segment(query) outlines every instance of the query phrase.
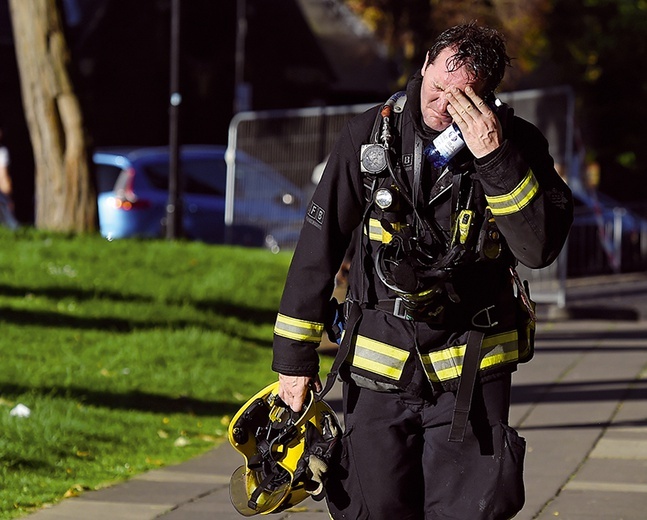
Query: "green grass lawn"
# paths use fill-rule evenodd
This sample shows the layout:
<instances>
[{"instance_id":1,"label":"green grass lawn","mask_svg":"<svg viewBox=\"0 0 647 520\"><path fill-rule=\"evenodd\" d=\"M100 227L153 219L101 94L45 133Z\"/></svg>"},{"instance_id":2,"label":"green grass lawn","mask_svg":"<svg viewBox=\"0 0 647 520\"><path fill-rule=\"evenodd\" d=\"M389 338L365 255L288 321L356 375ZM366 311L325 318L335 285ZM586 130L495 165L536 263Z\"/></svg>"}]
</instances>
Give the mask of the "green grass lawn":
<instances>
[{"instance_id":1,"label":"green grass lawn","mask_svg":"<svg viewBox=\"0 0 647 520\"><path fill-rule=\"evenodd\" d=\"M290 258L288 254L273 255L264 250L180 242L124 240L109 242L97 236L72 237L26 229L14 234L0 228L0 494L0 519L13 518L66 496L118 482L146 470L179 462L204 452L223 440L230 417L248 397L277 377L270 369L272 328ZM20 403L31 411L29 417L14 417L10 412Z\"/></svg>"}]
</instances>

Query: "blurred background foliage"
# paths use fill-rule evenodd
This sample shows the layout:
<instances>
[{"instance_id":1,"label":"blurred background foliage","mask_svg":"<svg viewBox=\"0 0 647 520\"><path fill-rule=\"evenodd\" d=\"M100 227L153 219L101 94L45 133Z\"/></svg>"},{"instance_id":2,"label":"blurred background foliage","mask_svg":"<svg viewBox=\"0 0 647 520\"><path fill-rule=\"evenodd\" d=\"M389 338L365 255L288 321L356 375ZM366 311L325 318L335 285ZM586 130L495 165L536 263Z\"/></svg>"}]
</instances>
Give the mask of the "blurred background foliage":
<instances>
[{"instance_id":1,"label":"blurred background foliage","mask_svg":"<svg viewBox=\"0 0 647 520\"><path fill-rule=\"evenodd\" d=\"M564 84L572 86L576 93L578 126L582 141L577 145L586 147L588 160L597 162L602 170L600 189L621 200L644 200L647 170L646 129L647 106L643 101L647 94L647 76L644 66L647 60L647 0L392 0L346 0L347 5L362 18L388 46L393 57L399 63L403 73L400 81L404 81L423 61L425 52L436 34L451 25L473 19L498 28L506 35L509 53L513 58L513 65L502 85L502 90L516 90Z\"/></svg>"},{"instance_id":2,"label":"blurred background foliage","mask_svg":"<svg viewBox=\"0 0 647 520\"><path fill-rule=\"evenodd\" d=\"M253 110L379 102L401 86L422 63L427 49L434 37L451 24L474 20L500 28L507 37L510 55L515 59L501 90L519 90L564 85L572 86L577 98L578 147L585 149L587 158L600 172L600 190L622 201L640 201L647 198L646 112L647 77L644 66L647 61L647 0L280 0L186 0L182 2L181 71L181 140L186 143L226 143L229 123L234 113L237 12L244 5L246 30L243 81L249 88L249 108ZM144 146L168 143L169 64L171 0L57 0L66 22L73 81L82 106L91 146L120 145ZM7 0L0 0L0 119L12 156L17 212L23 223L33 219L33 160L23 112ZM351 44L342 52L327 55L322 44L322 28L303 14L314 6L332 13L352 12L359 17L381 50L375 55L387 65L389 73L354 88L339 88L342 60L359 63L358 50Z\"/></svg>"}]
</instances>

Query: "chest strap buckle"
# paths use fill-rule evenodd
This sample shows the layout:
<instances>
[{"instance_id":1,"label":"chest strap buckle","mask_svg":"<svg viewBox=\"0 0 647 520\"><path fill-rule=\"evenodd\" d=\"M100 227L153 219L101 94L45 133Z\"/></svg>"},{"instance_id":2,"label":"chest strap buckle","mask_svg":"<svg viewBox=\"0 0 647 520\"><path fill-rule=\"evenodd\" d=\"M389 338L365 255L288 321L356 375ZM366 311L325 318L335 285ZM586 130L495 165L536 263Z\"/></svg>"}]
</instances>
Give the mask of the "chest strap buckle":
<instances>
[{"instance_id":1,"label":"chest strap buckle","mask_svg":"<svg viewBox=\"0 0 647 520\"><path fill-rule=\"evenodd\" d=\"M395 298L396 299L381 300L376 304L374 308L392 315L398 318L406 320L411 320L411 317L408 313L403 300L399 297Z\"/></svg>"}]
</instances>

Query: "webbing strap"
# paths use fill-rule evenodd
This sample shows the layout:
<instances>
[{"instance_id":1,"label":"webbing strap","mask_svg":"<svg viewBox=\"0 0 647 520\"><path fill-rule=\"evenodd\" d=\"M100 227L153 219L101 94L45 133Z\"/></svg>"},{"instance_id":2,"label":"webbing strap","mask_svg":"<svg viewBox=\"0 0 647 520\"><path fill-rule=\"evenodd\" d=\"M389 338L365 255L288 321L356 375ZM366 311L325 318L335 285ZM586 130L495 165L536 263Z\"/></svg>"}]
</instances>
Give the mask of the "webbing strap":
<instances>
[{"instance_id":1,"label":"webbing strap","mask_svg":"<svg viewBox=\"0 0 647 520\"><path fill-rule=\"evenodd\" d=\"M463 366L458 390L456 394L456 399L448 441L452 442L462 442L466 431L475 383L479 365L481 347L485 333L472 330L469 333L466 345L466 349L463 361Z\"/></svg>"},{"instance_id":2,"label":"webbing strap","mask_svg":"<svg viewBox=\"0 0 647 520\"><path fill-rule=\"evenodd\" d=\"M422 140L418 134L414 132L414 166L413 193L413 201L416 205L420 203L421 181L423 162L423 144Z\"/></svg>"},{"instance_id":3,"label":"webbing strap","mask_svg":"<svg viewBox=\"0 0 647 520\"><path fill-rule=\"evenodd\" d=\"M277 475L272 471L267 474L262 481L256 488L252 493L248 501L248 507L256 512L258 505L258 500L262 493L265 492L271 493L271 491L268 487L271 482Z\"/></svg>"},{"instance_id":4,"label":"webbing strap","mask_svg":"<svg viewBox=\"0 0 647 520\"><path fill-rule=\"evenodd\" d=\"M339 348L332 366L327 378L326 383L321 392L315 395L315 400L321 401L331 389L335 381L342 363L347 358L350 351L352 341L362 316L362 311L358 302L352 300L344 328L344 333Z\"/></svg>"}]
</instances>

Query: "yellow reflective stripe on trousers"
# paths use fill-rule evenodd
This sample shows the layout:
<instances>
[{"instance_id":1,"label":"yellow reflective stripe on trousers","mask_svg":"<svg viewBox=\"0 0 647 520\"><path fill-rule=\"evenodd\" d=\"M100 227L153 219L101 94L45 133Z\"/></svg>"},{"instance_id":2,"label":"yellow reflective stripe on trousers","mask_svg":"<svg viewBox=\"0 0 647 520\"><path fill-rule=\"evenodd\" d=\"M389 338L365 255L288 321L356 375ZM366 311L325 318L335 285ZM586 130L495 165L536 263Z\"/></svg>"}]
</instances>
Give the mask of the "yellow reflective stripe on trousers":
<instances>
[{"instance_id":1,"label":"yellow reflective stripe on trousers","mask_svg":"<svg viewBox=\"0 0 647 520\"><path fill-rule=\"evenodd\" d=\"M405 364L410 354L408 351L359 335L357 335L354 351L350 354L348 360L353 366L394 380L399 380L401 376Z\"/></svg>"},{"instance_id":2,"label":"yellow reflective stripe on trousers","mask_svg":"<svg viewBox=\"0 0 647 520\"><path fill-rule=\"evenodd\" d=\"M520 211L530 202L537 192L539 187L538 183L531 169L529 169L527 174L517 187L508 194L490 197L486 195L486 199L494 216L508 215Z\"/></svg>"},{"instance_id":3,"label":"yellow reflective stripe on trousers","mask_svg":"<svg viewBox=\"0 0 647 520\"><path fill-rule=\"evenodd\" d=\"M466 343L426 354L421 354L421 359L430 380L437 382L450 380L460 377L466 348ZM484 369L503 364L517 361L519 357L518 346L518 334L516 330L485 337L482 343L480 369Z\"/></svg>"},{"instance_id":4,"label":"yellow reflective stripe on trousers","mask_svg":"<svg viewBox=\"0 0 647 520\"><path fill-rule=\"evenodd\" d=\"M315 342L320 342L322 338L324 327L323 323L312 322L298 319L283 315L279 313L275 322L274 333L279 336L298 341Z\"/></svg>"}]
</instances>

